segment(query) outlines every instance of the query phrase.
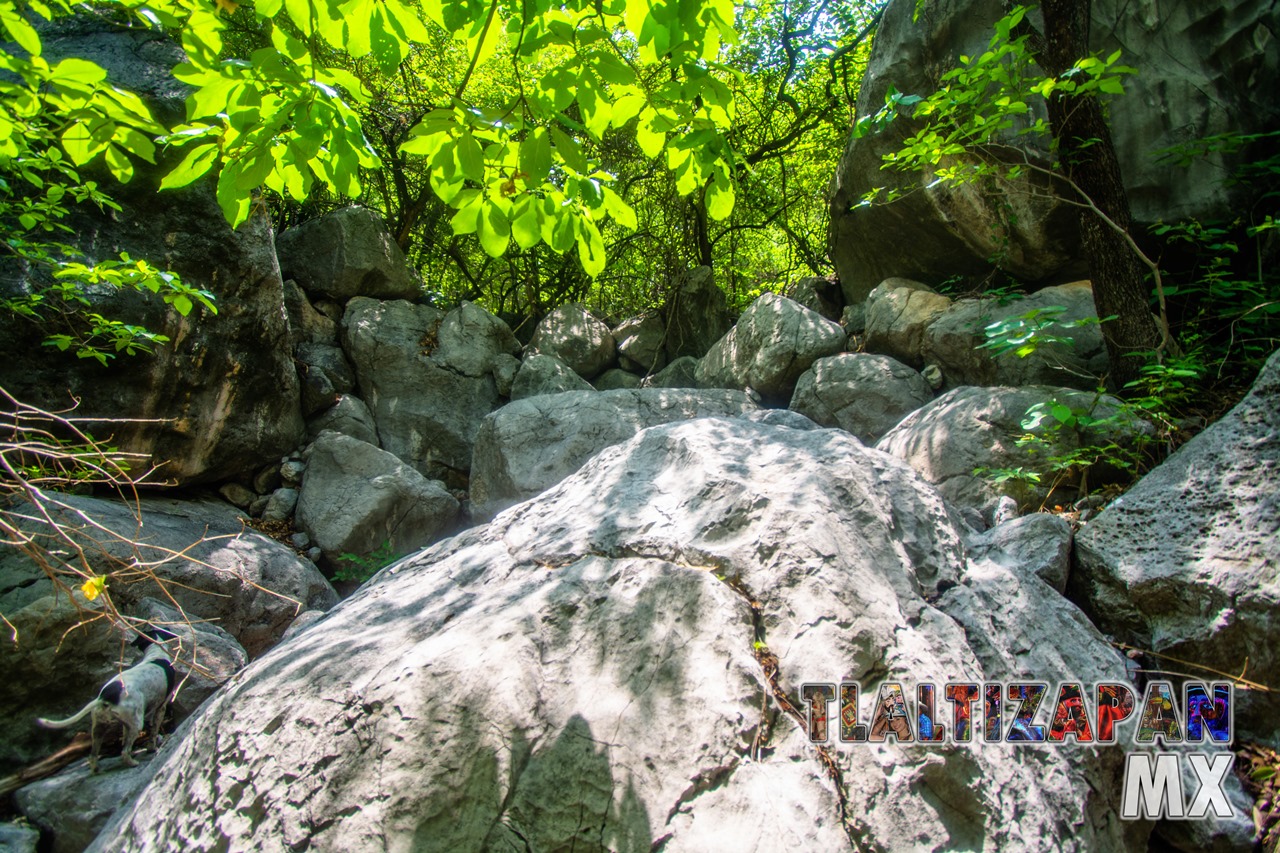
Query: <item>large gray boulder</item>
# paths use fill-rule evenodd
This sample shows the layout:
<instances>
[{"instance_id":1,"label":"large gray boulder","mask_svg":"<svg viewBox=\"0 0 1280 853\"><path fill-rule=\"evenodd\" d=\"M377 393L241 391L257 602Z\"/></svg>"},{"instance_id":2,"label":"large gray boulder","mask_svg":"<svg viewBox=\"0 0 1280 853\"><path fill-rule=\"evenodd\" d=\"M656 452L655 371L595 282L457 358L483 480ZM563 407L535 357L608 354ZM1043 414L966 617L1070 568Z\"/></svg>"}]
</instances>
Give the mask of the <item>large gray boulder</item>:
<instances>
[{"instance_id":1,"label":"large gray boulder","mask_svg":"<svg viewBox=\"0 0 1280 853\"><path fill-rule=\"evenodd\" d=\"M296 446L304 430L283 290L269 219L258 213L233 230L221 212L210 180L176 190L158 191L161 176L182 154L176 149L156 167L136 160L133 181L122 186L101 177L102 186L129 215L122 215L90 205L77 205L66 238L93 260L118 259L121 252L177 274L187 284L215 294L216 315L196 306L185 318L153 297L94 288L87 310L167 336L170 343L156 345L153 354L117 355L107 367L42 344L47 330L6 310L0 313L0 384L21 400L53 410L65 410L78 400L76 416L115 420L89 429L123 451L140 454L135 470L160 466L154 479L183 484L221 481L243 474ZM137 91L162 117L181 122L185 89L169 71L185 58L176 43L145 29L114 28L99 18L63 18L45 28L43 58L54 64L67 57L96 61L108 71L108 83ZM0 299L33 284L22 274L0 281Z\"/></svg>"},{"instance_id":2,"label":"large gray boulder","mask_svg":"<svg viewBox=\"0 0 1280 853\"><path fill-rule=\"evenodd\" d=\"M1091 282L1083 281L1042 289L1025 297L1007 301L991 298L957 300L926 326L919 346L923 362L937 365L949 387L964 385L1015 385L1050 384L1092 390L1099 387L1108 370L1108 360L1095 307ZM1064 340L1040 344L1032 354L1022 357L1013 352L998 355L978 347L987 342L985 330L989 325L1035 313L1032 324L1050 316L1063 323L1081 323L1073 328L1050 326L1044 333Z\"/></svg>"},{"instance_id":3,"label":"large gray boulder","mask_svg":"<svg viewBox=\"0 0 1280 853\"><path fill-rule=\"evenodd\" d=\"M1274 687L1280 664L1280 629L1275 618L1280 601L1280 423L1280 355L1271 356L1247 397L1223 418L1189 442L1106 509L1076 537L1076 568L1068 591L1104 631L1139 647L1222 672L1240 672ZM1238 691L1237 721L1262 739L1276 738L1280 702L1275 693Z\"/></svg>"},{"instance_id":4,"label":"large gray boulder","mask_svg":"<svg viewBox=\"0 0 1280 853\"><path fill-rule=\"evenodd\" d=\"M905 460L957 506L982 511L990 508L1003 494L1013 498L1023 510L1034 510L1051 497L1057 503L1069 503L1077 498L1078 468L1056 471L1053 461L1085 446L1104 446L1112 442L1126 448L1151 431L1148 424L1122 411L1116 399L1068 388L1037 386L1018 388L964 386L951 390L906 417L876 444L877 448ZM1051 415L1028 428L1023 426L1031 407L1056 403L1102 422L1079 428L1061 427ZM1020 445L1018 440L1028 433L1043 438L1043 445ZM1091 472L1091 486L1103 486L1101 466Z\"/></svg>"},{"instance_id":5,"label":"large gray boulder","mask_svg":"<svg viewBox=\"0 0 1280 853\"><path fill-rule=\"evenodd\" d=\"M1126 94L1115 101L1108 118L1139 235L1149 223L1187 218L1232 220L1261 189L1245 185L1223 186L1239 155L1222 149L1182 167L1154 153L1198 138L1227 133L1252 133L1273 128L1280 110L1272 101L1257 102L1256 92L1273 90L1280 81L1280 64L1273 39L1280 28L1280 12L1271 0L1245 0L1230 4L1180 4L1145 7L1138 13L1125 0L1097 0L1092 5L1091 50L1105 56L1123 49L1123 63L1140 70L1125 81ZM881 133L849 141L832 185L830 251L848 302L860 301L884 277L898 275L930 281L989 274L994 257L999 267L1024 282L1081 278L1085 264L1078 251L1076 208L1055 201L1041 181L998 182L993 186L929 187L886 205L860 206L861 196L876 186L905 189L929 182L929 176L882 170L884 154L897 151L921 125L903 117ZM857 114L867 116L879 109L890 86L903 93L932 94L940 73L957 66L959 56L983 54L1006 5L998 0L937 0L922 14L915 0L892 0L882 17L859 96ZM1048 163L1044 146L1032 152L1032 162ZM1027 136L1009 141L1023 147Z\"/></svg>"},{"instance_id":6,"label":"large gray boulder","mask_svg":"<svg viewBox=\"0 0 1280 853\"><path fill-rule=\"evenodd\" d=\"M846 306L839 281L833 278L812 276L802 278L788 286L782 294L794 301L834 322L840 322L843 311Z\"/></svg>"},{"instance_id":7,"label":"large gray boulder","mask_svg":"<svg viewBox=\"0 0 1280 853\"><path fill-rule=\"evenodd\" d=\"M668 362L666 351L666 327L661 316L655 312L638 317L628 319L613 329L612 334L617 345L620 364L623 369L643 375L655 374L662 370Z\"/></svg>"},{"instance_id":8,"label":"large gray boulder","mask_svg":"<svg viewBox=\"0 0 1280 853\"><path fill-rule=\"evenodd\" d=\"M430 481L388 452L338 432L323 432L307 450L308 466L298 503L296 522L322 550L332 564L344 555L366 556L386 544L394 554L404 554L426 546L455 523L460 503L437 481Z\"/></svg>"},{"instance_id":9,"label":"large gray boulder","mask_svg":"<svg viewBox=\"0 0 1280 853\"><path fill-rule=\"evenodd\" d=\"M644 380L647 387L666 388L685 388L689 389L698 388L696 374L698 363L698 359L688 356L683 356L670 362L665 368L655 375Z\"/></svg>"},{"instance_id":10,"label":"large gray boulder","mask_svg":"<svg viewBox=\"0 0 1280 853\"><path fill-rule=\"evenodd\" d=\"M540 354L534 354L526 357L522 362L512 384L509 396L512 401L534 396L574 391L593 390L593 386L567 365L555 356Z\"/></svg>"},{"instance_id":11,"label":"large gray boulder","mask_svg":"<svg viewBox=\"0 0 1280 853\"><path fill-rule=\"evenodd\" d=\"M49 840L48 846L41 848L49 853L83 853L120 807L131 800L149 781L154 772L152 755L139 751L140 766L124 767L118 757L104 754L101 764L102 772L93 774L84 760L52 777L36 781L18 790L14 798L19 809L31 823L40 828Z\"/></svg>"},{"instance_id":12,"label":"large gray boulder","mask_svg":"<svg viewBox=\"0 0 1280 853\"><path fill-rule=\"evenodd\" d=\"M579 850L774 850L779 844L825 850L896 849L907 839L919 849L1144 850L1150 823L1119 821L1121 750L1025 748L980 741L933 749L894 743L816 747L806 737L802 715L780 712L777 692L847 678L865 684L864 721L881 682L958 678L993 681L1041 673L1085 683L1125 678L1122 661L1071 604L1032 576L994 564L970 582L958 528L936 493L900 463L835 430L799 430L739 420L704 419L652 428L599 456L549 493L387 570L328 616L249 669L194 722L187 738L164 749L154 780L98 839L93 851L260 849Z\"/></svg>"},{"instance_id":13,"label":"large gray boulder","mask_svg":"<svg viewBox=\"0 0 1280 853\"><path fill-rule=\"evenodd\" d=\"M295 346L301 343L327 344L332 345L338 343L337 324L314 307L301 287L291 279L285 279L284 284L284 301L290 328L291 340Z\"/></svg>"},{"instance_id":14,"label":"large gray boulder","mask_svg":"<svg viewBox=\"0 0 1280 853\"><path fill-rule=\"evenodd\" d=\"M489 518L502 509L543 492L571 474L602 449L628 439L641 429L674 421L703 417L735 417L758 408L743 392L645 388L597 392L592 390L529 398L509 404L485 419L477 437L471 483L472 515L478 519Z\"/></svg>"},{"instance_id":15,"label":"large gray boulder","mask_svg":"<svg viewBox=\"0 0 1280 853\"><path fill-rule=\"evenodd\" d=\"M351 394L341 395L334 405L309 420L307 426L307 434L309 439L313 440L321 433L328 430L345 434L376 447L379 443L373 416L363 401Z\"/></svg>"},{"instance_id":16,"label":"large gray boulder","mask_svg":"<svg viewBox=\"0 0 1280 853\"><path fill-rule=\"evenodd\" d=\"M696 374L699 387L714 388L753 389L770 401L788 402L800 377L817 359L840 352L845 345L846 335L839 325L787 298L769 292L755 300L742 315L735 326L708 351L699 364Z\"/></svg>"},{"instance_id":17,"label":"large gray boulder","mask_svg":"<svg viewBox=\"0 0 1280 853\"><path fill-rule=\"evenodd\" d=\"M540 321L530 344L529 353L554 356L584 379L589 380L615 364L617 359L616 343L607 325L593 316L584 306L575 303L558 307Z\"/></svg>"},{"instance_id":18,"label":"large gray boulder","mask_svg":"<svg viewBox=\"0 0 1280 853\"><path fill-rule=\"evenodd\" d=\"M817 360L799 379L789 408L808 417L820 425L844 429L868 444L873 443L895 426L904 416L933 400L933 394L928 382L915 370L889 357L862 353L846 353Z\"/></svg>"},{"instance_id":19,"label":"large gray boulder","mask_svg":"<svg viewBox=\"0 0 1280 853\"><path fill-rule=\"evenodd\" d=\"M302 390L303 413L308 417L331 407L343 395L353 390L356 378L353 368L339 347L332 344L304 343L295 346L295 354Z\"/></svg>"},{"instance_id":20,"label":"large gray boulder","mask_svg":"<svg viewBox=\"0 0 1280 853\"><path fill-rule=\"evenodd\" d=\"M629 389L644 387L644 379L639 375L617 368L609 370L597 377L593 384L596 390L604 391L608 390Z\"/></svg>"},{"instance_id":21,"label":"large gray boulder","mask_svg":"<svg viewBox=\"0 0 1280 853\"><path fill-rule=\"evenodd\" d=\"M733 319L724 292L716 285L712 269L708 266L701 266L675 276L668 284L668 294L660 313L666 323L665 354L671 362L683 357L702 358L716 341L723 337L733 326Z\"/></svg>"},{"instance_id":22,"label":"large gray boulder","mask_svg":"<svg viewBox=\"0 0 1280 853\"><path fill-rule=\"evenodd\" d=\"M917 369L925 365L922 353L926 329L951 308L951 300L922 283L902 278L889 278L877 285L867 297L865 305L865 346L868 352L887 355Z\"/></svg>"},{"instance_id":23,"label":"large gray boulder","mask_svg":"<svg viewBox=\"0 0 1280 853\"><path fill-rule=\"evenodd\" d=\"M414 299L421 293L421 282L408 265L403 253L380 216L371 210L353 206L336 210L283 232L277 241L279 261L285 276L294 280L307 292L343 302L357 295L383 299Z\"/></svg>"},{"instance_id":24,"label":"large gray boulder","mask_svg":"<svg viewBox=\"0 0 1280 853\"><path fill-rule=\"evenodd\" d=\"M381 446L431 479L462 482L471 466L472 443L482 418L499 405L500 398L493 373L502 363L501 356L519 352L519 345L504 322L469 302L446 314L436 308L399 301L382 302L358 296L349 302L343 319L343 345L355 366L361 397L372 410Z\"/></svg>"},{"instance_id":25,"label":"large gray boulder","mask_svg":"<svg viewBox=\"0 0 1280 853\"><path fill-rule=\"evenodd\" d=\"M38 853L38 845L40 841L40 834L37 828L28 824L5 822L0 824L0 853Z\"/></svg>"}]
</instances>

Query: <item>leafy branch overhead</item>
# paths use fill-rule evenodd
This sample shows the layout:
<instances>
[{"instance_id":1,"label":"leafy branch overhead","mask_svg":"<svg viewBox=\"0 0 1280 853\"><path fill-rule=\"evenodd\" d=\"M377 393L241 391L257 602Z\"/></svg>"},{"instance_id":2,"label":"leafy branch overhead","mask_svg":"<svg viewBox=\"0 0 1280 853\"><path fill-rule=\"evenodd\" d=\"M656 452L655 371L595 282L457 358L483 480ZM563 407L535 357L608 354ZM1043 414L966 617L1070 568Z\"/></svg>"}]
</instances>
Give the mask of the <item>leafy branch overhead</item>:
<instances>
[{"instance_id":1,"label":"leafy branch overhead","mask_svg":"<svg viewBox=\"0 0 1280 853\"><path fill-rule=\"evenodd\" d=\"M735 157L724 136L733 118L732 72L718 61L723 43L734 41L734 5L726 0L702 3L546 2L423 2L420 10L399 0L263 0L229 15L197 3L127 3L136 13L180 32L189 61L176 68L175 76L196 89L187 102L188 122L163 138L165 144L185 150L162 186L176 188L218 169L218 200L233 226L249 217L252 193L259 185L299 202L307 198L318 183L337 196L361 195L360 171L380 165L356 108L378 97L354 69L366 57L381 74L392 75L408 57L451 41L464 45L468 58L459 80L433 80L433 105L411 129L396 153L422 158L429 166L432 192L452 208L455 234L475 233L488 254L502 255L512 240L524 250L544 242L560 254L576 246L584 268L593 276L602 270L606 259L599 225L607 218L634 230L635 212L611 185L615 177L601 167L596 149L610 130L634 125L635 140L649 159L663 154L682 194L704 191L710 216L723 219L733 210ZM230 18L248 16L270 44L231 58L224 37ZM505 91L477 86L475 70L487 63L506 63L517 85Z\"/></svg>"}]
</instances>

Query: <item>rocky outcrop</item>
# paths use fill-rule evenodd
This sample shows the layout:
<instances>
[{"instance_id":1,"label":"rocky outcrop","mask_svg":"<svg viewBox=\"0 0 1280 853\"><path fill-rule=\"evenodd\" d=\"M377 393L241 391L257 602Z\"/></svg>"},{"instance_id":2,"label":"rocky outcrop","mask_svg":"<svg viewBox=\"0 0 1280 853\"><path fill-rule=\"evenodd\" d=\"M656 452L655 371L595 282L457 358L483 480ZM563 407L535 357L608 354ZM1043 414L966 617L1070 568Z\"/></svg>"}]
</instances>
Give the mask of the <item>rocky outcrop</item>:
<instances>
[{"instance_id":1,"label":"rocky outcrop","mask_svg":"<svg viewBox=\"0 0 1280 853\"><path fill-rule=\"evenodd\" d=\"M0 849L8 853L38 853L38 845L40 841L40 831L30 824L5 822L0 824Z\"/></svg>"},{"instance_id":2,"label":"rocky outcrop","mask_svg":"<svg viewBox=\"0 0 1280 853\"><path fill-rule=\"evenodd\" d=\"M555 357L584 379L590 380L613 365L617 358L616 343L608 327L580 304L570 304L558 307L540 321L530 345L530 352Z\"/></svg>"},{"instance_id":3,"label":"rocky outcrop","mask_svg":"<svg viewBox=\"0 0 1280 853\"><path fill-rule=\"evenodd\" d=\"M290 328L291 339L295 346L302 343L323 344L331 345L336 344L338 337L337 323L333 320L317 311L301 288L290 278L284 281L284 301Z\"/></svg>"},{"instance_id":4,"label":"rocky outcrop","mask_svg":"<svg viewBox=\"0 0 1280 853\"><path fill-rule=\"evenodd\" d=\"M307 450L308 467L298 504L297 523L321 549L332 565L344 555L363 557L386 545L393 554L403 554L423 548L454 524L460 506L438 481L429 480L385 451L351 437L335 432L323 432Z\"/></svg>"},{"instance_id":5,"label":"rocky outcrop","mask_svg":"<svg viewBox=\"0 0 1280 853\"><path fill-rule=\"evenodd\" d=\"M1114 399L1067 388L1032 386L1021 388L965 387L946 393L905 418L876 444L877 448L905 460L957 506L988 511L1002 494L1014 498L1023 510L1038 508L1053 493L1055 503L1068 503L1075 499L1079 473L1054 470L1053 460L1086 445L1132 446L1137 436L1150 433L1150 425L1122 412ZM1099 422L1081 427L1061 427L1052 416L1040 418L1034 425L1025 426L1031 407L1059 404ZM1045 443L1034 447L1019 444L1018 439L1029 433L1041 437ZM1102 471L1094 470L1092 485L1099 488Z\"/></svg>"},{"instance_id":6,"label":"rocky outcrop","mask_svg":"<svg viewBox=\"0 0 1280 853\"><path fill-rule=\"evenodd\" d=\"M656 375L645 380L650 387L665 388L684 388L691 389L698 388L696 374L699 360L689 356L684 356L674 360L665 368Z\"/></svg>"},{"instance_id":7,"label":"rocky outcrop","mask_svg":"<svg viewBox=\"0 0 1280 853\"><path fill-rule=\"evenodd\" d=\"M594 388L599 391L640 388L644 383L643 378L636 374L618 368L614 368L603 373L592 383Z\"/></svg>"},{"instance_id":8,"label":"rocky outcrop","mask_svg":"<svg viewBox=\"0 0 1280 853\"><path fill-rule=\"evenodd\" d=\"M311 419L307 426L308 437L313 440L323 431L329 430L347 435L377 447L379 442L372 414L362 400L350 394L343 394L333 406Z\"/></svg>"},{"instance_id":9,"label":"rocky outcrop","mask_svg":"<svg viewBox=\"0 0 1280 853\"><path fill-rule=\"evenodd\" d=\"M301 224L282 233L277 241L279 261L285 276L296 281L309 293L344 302L356 295L382 299L414 299L421 293L421 283L409 267L403 254L381 217L373 211L358 207L345 207Z\"/></svg>"},{"instance_id":10,"label":"rocky outcrop","mask_svg":"<svg viewBox=\"0 0 1280 853\"><path fill-rule=\"evenodd\" d=\"M472 512L476 519L490 518L499 511L538 494L555 485L603 449L626 440L643 428L685 419L714 416L737 416L758 408L744 393L735 391L705 391L647 388L601 392L583 391L531 398L511 403L487 418L478 433L471 484Z\"/></svg>"},{"instance_id":11,"label":"rocky outcrop","mask_svg":"<svg viewBox=\"0 0 1280 853\"><path fill-rule=\"evenodd\" d=\"M845 304L839 281L833 278L815 277L811 276L800 279L787 287L783 294L787 297L831 321L840 323Z\"/></svg>"},{"instance_id":12,"label":"rocky outcrop","mask_svg":"<svg viewBox=\"0 0 1280 853\"><path fill-rule=\"evenodd\" d=\"M652 313L624 321L612 330L612 334L617 344L621 368L643 375L656 374L667 365L666 344L666 326L659 314Z\"/></svg>"},{"instance_id":13,"label":"rocky outcrop","mask_svg":"<svg viewBox=\"0 0 1280 853\"><path fill-rule=\"evenodd\" d=\"M234 510L218 501L179 501L155 498L142 501L140 519L126 502L63 495L52 514L84 550L87 570L106 577L106 590L125 617L165 625L184 638L178 667L193 674L177 697L178 712L189 713L246 662L246 651L255 657L277 642L299 611L332 607L338 597L316 567L277 542L246 528ZM66 735L32 726L34 716L63 717L79 709L120 667L122 634L105 619L101 601L87 602L81 592L55 588L44 572L18 551L0 551L0 610L16 630L17 642L7 639L0 649L0 671L6 672L7 687L0 699L0 765L9 766L29 762L65 743ZM47 525L27 522L31 534L47 535ZM137 577L149 568L155 580Z\"/></svg>"},{"instance_id":14,"label":"rocky outcrop","mask_svg":"<svg viewBox=\"0 0 1280 853\"><path fill-rule=\"evenodd\" d=\"M1272 104L1258 105L1254 92L1272 90L1280 80L1280 65L1275 48L1280 16L1271 0L1249 0L1231 6L1183 4L1135 11L1121 0L1093 2L1092 50L1105 56L1120 48L1124 63L1141 71L1125 81L1126 92L1109 112L1110 128L1140 235L1149 223L1187 218L1231 220L1256 190L1246 186L1224 187L1234 154L1219 151L1182 166L1153 155L1162 149L1221 133L1249 133L1274 127L1279 110ZM1080 278L1085 266L1078 252L1075 209L1053 201L1046 188L1027 179L985 187L919 189L888 205L860 206L861 197L874 187L906 189L920 183L920 175L883 170L882 155L899 150L920 125L902 117L881 133L850 141L832 184L830 251L847 300L860 301L884 277L898 275L935 283L959 275L986 275L995 259L999 267L1024 282ZM915 0L893 0L882 16L856 109L860 117L876 113L891 85L901 92L927 95L936 89L939 75L957 64L959 55L977 56L986 50L996 21L1006 9L998 0L940 0L918 15ZM1041 146L1031 157L1047 164L1047 151Z\"/></svg>"},{"instance_id":15,"label":"rocky outcrop","mask_svg":"<svg viewBox=\"0 0 1280 853\"><path fill-rule=\"evenodd\" d=\"M970 561L990 560L1008 569L1034 575L1060 593L1064 592L1070 570L1073 536L1070 524L1062 516L1046 513L1034 513L1009 520L986 531L969 536L967 554Z\"/></svg>"},{"instance_id":16,"label":"rocky outcrop","mask_svg":"<svg viewBox=\"0 0 1280 853\"><path fill-rule=\"evenodd\" d=\"M301 343L296 346L294 352L301 382L303 412L308 417L331 407L343 395L353 390L355 383L354 370L339 346L329 344Z\"/></svg>"},{"instance_id":17,"label":"rocky outcrop","mask_svg":"<svg viewBox=\"0 0 1280 853\"><path fill-rule=\"evenodd\" d=\"M933 399L932 388L917 371L889 357L862 353L846 353L818 360L799 378L789 408L824 426L842 428L870 445L895 426L905 416Z\"/></svg>"},{"instance_id":18,"label":"rocky outcrop","mask_svg":"<svg viewBox=\"0 0 1280 853\"><path fill-rule=\"evenodd\" d=\"M1142 850L1151 824L1118 821L1121 750L1022 749L978 740L955 748L810 743L799 720L780 712L775 692L849 677L875 690L881 682L956 677L995 681L1035 672L1087 683L1126 678L1123 663L1072 605L1033 576L992 562L966 569L959 530L935 492L900 463L835 430L800 430L736 420L703 419L650 429L600 455L549 493L388 570L321 621L251 667L194 722L187 737L163 750L155 779L91 848L96 851L259 849L476 849L509 845L524 849L773 849L780 838L810 849L892 849L906 839L925 849Z\"/></svg>"},{"instance_id":19,"label":"rocky outcrop","mask_svg":"<svg viewBox=\"0 0 1280 853\"><path fill-rule=\"evenodd\" d=\"M481 420L500 402L494 374L503 356L519 352L519 345L504 322L469 302L446 314L436 308L399 301L382 302L358 296L349 302L343 320L343 347L355 365L361 397L372 410L381 447L427 476L453 483L463 481L471 466L472 444Z\"/></svg>"},{"instance_id":20,"label":"rocky outcrop","mask_svg":"<svg viewBox=\"0 0 1280 853\"><path fill-rule=\"evenodd\" d=\"M1241 672L1265 682L1274 682L1273 674L1280 670L1280 639L1274 614L1280 598L1280 495L1275 487L1280 474L1280 355L1272 355L1249 394L1231 412L1181 448L1088 524L1076 539L1076 562L1069 591L1104 631L1143 648L1221 672ZM1280 704L1274 694L1238 691L1237 721L1262 738L1276 738Z\"/></svg>"},{"instance_id":21,"label":"rocky outcrop","mask_svg":"<svg viewBox=\"0 0 1280 853\"><path fill-rule=\"evenodd\" d=\"M217 315L196 306L185 318L156 299L132 293L114 294L106 287L92 289L88 310L165 335L171 342L156 346L153 355L115 356L109 368L41 344L45 330L7 311L0 313L0 384L23 401L62 411L79 399L78 417L138 419L111 424L111 444L140 455L138 469L161 465L154 479L186 483L218 481L244 473L296 445L302 431L298 380L292 364L282 286L269 220L258 214L234 231L223 217L209 181L176 190L157 190L166 167L174 162L163 157L159 168L136 160L133 181L109 186L110 195L129 213L124 216L82 204L68 221L74 242L91 261L118 259L121 251L179 275L185 283L215 294ZM114 28L99 19L75 16L49 24L44 36L44 58L53 64L66 57L92 60L107 69L109 82L140 93L158 115L181 122L185 89L169 72L184 57L176 44L148 30Z\"/></svg>"},{"instance_id":22,"label":"rocky outcrop","mask_svg":"<svg viewBox=\"0 0 1280 853\"><path fill-rule=\"evenodd\" d=\"M592 390L592 385L567 365L553 355L533 354L523 360L511 386L510 397L512 401L534 396L572 391Z\"/></svg>"},{"instance_id":23,"label":"rocky outcrop","mask_svg":"<svg viewBox=\"0 0 1280 853\"><path fill-rule=\"evenodd\" d=\"M1092 390L1099 386L1109 367L1089 281L1043 288L1032 293L953 300L920 283L894 277L878 284L865 301L865 346L868 351L889 355L910 365L936 372L941 384L951 388L967 385L1017 386L1049 384ZM1009 326L1011 336L1023 336L1036 329L1039 339L1032 352L1021 355L1013 351L997 355L989 348L979 348L988 341L987 328L1002 323Z\"/></svg>"},{"instance_id":24,"label":"rocky outcrop","mask_svg":"<svg viewBox=\"0 0 1280 853\"><path fill-rule=\"evenodd\" d=\"M996 385L1017 386L1041 384L1062 385L1088 390L1097 389L1108 370L1108 360L1095 307L1091 283L1084 281L1042 289L1024 297L1008 300L988 298L958 300L926 326L920 346L921 360L939 367L949 388L964 385ZM1010 352L999 355L977 348L988 340L983 331L990 325L1026 316L1031 315L1024 328L1052 319L1058 324L1047 327L1043 333L1058 339L1040 344L1027 357Z\"/></svg>"},{"instance_id":25,"label":"rocky outcrop","mask_svg":"<svg viewBox=\"0 0 1280 853\"><path fill-rule=\"evenodd\" d=\"M84 761L54 777L37 781L19 790L15 795L15 802L27 819L42 830L50 843L41 849L54 853L83 853L122 804L130 801L149 781L154 772L149 755L140 754L141 765L136 767L121 766L119 758L104 756L101 766L103 772L94 775Z\"/></svg>"},{"instance_id":26,"label":"rocky outcrop","mask_svg":"<svg viewBox=\"0 0 1280 853\"><path fill-rule=\"evenodd\" d=\"M701 266L675 277L668 285L668 295L661 310L666 325L665 354L670 363L682 357L700 358L733 327L733 319L728 307L725 293L716 285L711 267Z\"/></svg>"},{"instance_id":27,"label":"rocky outcrop","mask_svg":"<svg viewBox=\"0 0 1280 853\"><path fill-rule=\"evenodd\" d=\"M951 307L951 300L922 283L900 278L891 278L883 281L867 296L865 307L865 345L868 351L886 355L917 369L924 365L922 353L925 330Z\"/></svg>"},{"instance_id":28,"label":"rocky outcrop","mask_svg":"<svg viewBox=\"0 0 1280 853\"><path fill-rule=\"evenodd\" d=\"M846 335L839 325L787 298L767 292L752 303L731 330L712 347L698 365L696 376L699 387L712 388L752 389L768 400L785 404L790 399L798 379L817 359L840 352L846 341Z\"/></svg>"}]
</instances>

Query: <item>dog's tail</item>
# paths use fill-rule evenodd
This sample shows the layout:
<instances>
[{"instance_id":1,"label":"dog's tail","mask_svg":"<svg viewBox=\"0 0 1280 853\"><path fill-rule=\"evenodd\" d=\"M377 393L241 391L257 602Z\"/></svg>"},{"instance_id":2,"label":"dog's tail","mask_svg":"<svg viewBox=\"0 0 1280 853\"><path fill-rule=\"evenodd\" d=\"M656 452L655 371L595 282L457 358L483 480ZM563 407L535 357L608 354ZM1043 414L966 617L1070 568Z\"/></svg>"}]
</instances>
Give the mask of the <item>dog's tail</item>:
<instances>
[{"instance_id":1,"label":"dog's tail","mask_svg":"<svg viewBox=\"0 0 1280 853\"><path fill-rule=\"evenodd\" d=\"M39 717L35 722L42 727L52 729L62 729L70 727L78 723L92 712L101 700L96 697L76 714L63 720L51 720Z\"/></svg>"}]
</instances>

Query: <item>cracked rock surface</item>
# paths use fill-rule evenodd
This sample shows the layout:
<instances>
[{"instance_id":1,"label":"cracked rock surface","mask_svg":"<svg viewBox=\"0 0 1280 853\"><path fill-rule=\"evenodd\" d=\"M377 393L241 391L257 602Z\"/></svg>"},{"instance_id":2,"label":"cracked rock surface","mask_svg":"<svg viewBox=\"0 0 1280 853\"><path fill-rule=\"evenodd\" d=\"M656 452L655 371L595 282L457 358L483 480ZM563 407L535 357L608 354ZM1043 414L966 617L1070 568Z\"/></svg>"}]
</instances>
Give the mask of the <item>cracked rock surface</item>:
<instances>
[{"instance_id":1,"label":"cracked rock surface","mask_svg":"<svg viewBox=\"0 0 1280 853\"><path fill-rule=\"evenodd\" d=\"M1270 357L1249 393L1235 408L1172 455L1083 529L1076 542L1076 564L1067 593L1090 613L1100 627L1121 640L1196 664L1274 683L1280 660L1280 635L1275 617L1280 595L1280 494L1275 487L1280 470L1280 353ZM1273 692L1241 691L1236 721L1262 738L1275 739L1280 701Z\"/></svg>"},{"instance_id":2,"label":"cracked rock surface","mask_svg":"<svg viewBox=\"0 0 1280 853\"><path fill-rule=\"evenodd\" d=\"M1150 825L1118 821L1120 750L1024 748L1014 744L828 744L844 785L838 788L817 750L769 691L770 679L795 698L804 682L1013 678L1037 674L1084 682L1125 678L1121 661L1072 606L1031 573L987 560L971 579L958 523L935 490L903 463L841 432L735 419L704 418L653 427L605 451L546 493L389 568L323 619L244 670L191 722L188 736L162 750L152 784L98 837L94 850L690 850L866 849L1143 850ZM1015 628L1018 643L996 647L982 638Z\"/></svg>"}]
</instances>

